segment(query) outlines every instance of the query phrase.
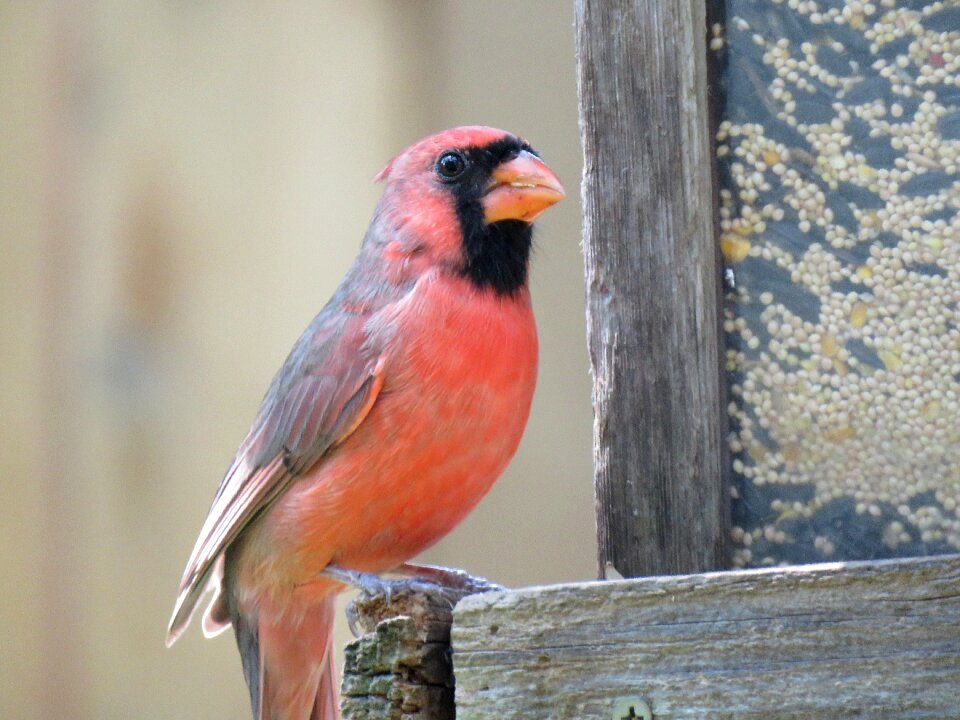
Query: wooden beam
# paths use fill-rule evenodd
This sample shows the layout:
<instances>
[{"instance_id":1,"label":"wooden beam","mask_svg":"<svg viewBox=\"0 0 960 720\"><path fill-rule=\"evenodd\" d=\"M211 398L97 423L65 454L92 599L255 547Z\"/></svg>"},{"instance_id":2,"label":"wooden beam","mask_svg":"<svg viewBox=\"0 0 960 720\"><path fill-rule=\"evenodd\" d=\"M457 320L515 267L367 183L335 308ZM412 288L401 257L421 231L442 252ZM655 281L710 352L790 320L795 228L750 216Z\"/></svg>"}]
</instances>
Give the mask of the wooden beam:
<instances>
[{"instance_id":1,"label":"wooden beam","mask_svg":"<svg viewBox=\"0 0 960 720\"><path fill-rule=\"evenodd\" d=\"M725 568L730 501L723 481L723 407L720 373L719 255L714 238L714 210L706 80L704 3L699 0L575 0L578 83L584 154L584 239L589 347L594 381L594 451L600 571L610 562L624 577Z\"/></svg>"},{"instance_id":2,"label":"wooden beam","mask_svg":"<svg viewBox=\"0 0 960 720\"><path fill-rule=\"evenodd\" d=\"M960 681L960 555L918 559L818 565L546 587L471 596L454 609L453 643L458 720L549 718L610 719L616 706L641 718L646 705L655 720L704 718L784 720L788 718L957 718Z\"/></svg>"}]
</instances>

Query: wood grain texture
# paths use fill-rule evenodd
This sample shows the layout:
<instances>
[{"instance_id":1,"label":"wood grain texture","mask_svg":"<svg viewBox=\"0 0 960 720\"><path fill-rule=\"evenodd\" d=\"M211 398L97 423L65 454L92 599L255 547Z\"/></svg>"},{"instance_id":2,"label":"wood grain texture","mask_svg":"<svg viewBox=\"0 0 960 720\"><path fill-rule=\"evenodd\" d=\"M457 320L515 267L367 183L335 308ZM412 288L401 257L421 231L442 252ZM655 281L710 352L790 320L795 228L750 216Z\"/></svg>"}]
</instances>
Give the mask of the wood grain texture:
<instances>
[{"instance_id":1,"label":"wood grain texture","mask_svg":"<svg viewBox=\"0 0 960 720\"><path fill-rule=\"evenodd\" d=\"M387 600L383 595L369 596L362 593L353 603L359 625L366 633L346 647L340 707L343 720L451 720L455 717L452 667L450 657L450 630L453 602L439 590L428 592L400 591Z\"/></svg>"},{"instance_id":2,"label":"wood grain texture","mask_svg":"<svg viewBox=\"0 0 960 720\"><path fill-rule=\"evenodd\" d=\"M719 257L713 233L714 213L706 83L704 6L696 0L575 0L579 99L584 156L583 199L588 338L594 384L594 455L600 574L609 562L625 577L711 570L725 567L729 504L723 481L723 407L720 375Z\"/></svg>"},{"instance_id":3,"label":"wood grain texture","mask_svg":"<svg viewBox=\"0 0 960 720\"><path fill-rule=\"evenodd\" d=\"M611 717L617 699L640 698L650 705L654 720L708 718L712 720L814 718L959 718L960 708L960 555L906 560L831 564L546 587L473 596L462 601L454 612L453 640L458 720L524 718L586 720Z\"/></svg>"}]
</instances>

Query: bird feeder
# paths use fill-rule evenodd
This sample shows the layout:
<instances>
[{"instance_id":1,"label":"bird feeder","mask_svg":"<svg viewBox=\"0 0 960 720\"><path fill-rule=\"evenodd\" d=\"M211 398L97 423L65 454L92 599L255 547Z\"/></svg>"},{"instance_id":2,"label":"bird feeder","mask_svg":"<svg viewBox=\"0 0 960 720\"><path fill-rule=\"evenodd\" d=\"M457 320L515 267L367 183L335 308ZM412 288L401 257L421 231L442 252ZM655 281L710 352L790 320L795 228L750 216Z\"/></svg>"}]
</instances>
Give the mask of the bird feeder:
<instances>
[{"instance_id":1,"label":"bird feeder","mask_svg":"<svg viewBox=\"0 0 960 720\"><path fill-rule=\"evenodd\" d=\"M960 330L957 326L960 267L960 6L939 1L834 2L729 0L724 23L714 25L711 51L720 68L722 107L717 143L722 249L727 281L724 316L733 474L732 562L736 567L927 555L960 551Z\"/></svg>"}]
</instances>

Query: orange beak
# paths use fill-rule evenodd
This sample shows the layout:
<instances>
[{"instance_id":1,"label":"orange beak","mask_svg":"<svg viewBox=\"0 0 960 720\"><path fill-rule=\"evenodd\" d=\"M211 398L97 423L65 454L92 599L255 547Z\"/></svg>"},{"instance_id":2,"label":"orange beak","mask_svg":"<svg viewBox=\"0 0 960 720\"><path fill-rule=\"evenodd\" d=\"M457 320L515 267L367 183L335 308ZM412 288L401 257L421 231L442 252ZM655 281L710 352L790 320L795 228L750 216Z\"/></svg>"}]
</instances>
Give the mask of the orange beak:
<instances>
[{"instance_id":1,"label":"orange beak","mask_svg":"<svg viewBox=\"0 0 960 720\"><path fill-rule=\"evenodd\" d=\"M481 200L485 222L489 224L504 220L519 220L530 223L545 210L566 196L565 192L559 180L550 168L532 153L522 150L517 157L498 166L492 173L492 183Z\"/></svg>"}]
</instances>

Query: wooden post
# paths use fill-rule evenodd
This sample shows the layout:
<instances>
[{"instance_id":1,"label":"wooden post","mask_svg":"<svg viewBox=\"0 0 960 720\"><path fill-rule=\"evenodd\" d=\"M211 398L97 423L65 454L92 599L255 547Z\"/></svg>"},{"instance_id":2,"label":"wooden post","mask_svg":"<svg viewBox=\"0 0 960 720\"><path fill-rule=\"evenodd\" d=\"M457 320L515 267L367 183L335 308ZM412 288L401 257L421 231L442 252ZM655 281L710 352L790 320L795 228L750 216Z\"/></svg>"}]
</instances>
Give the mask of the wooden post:
<instances>
[{"instance_id":1,"label":"wooden post","mask_svg":"<svg viewBox=\"0 0 960 720\"><path fill-rule=\"evenodd\" d=\"M438 589L430 592L401 591L387 600L383 595L369 596L362 593L351 605L358 624L365 634L346 646L343 679L341 685L341 714L344 720L452 720L454 716L454 685L450 653L450 630L453 602Z\"/></svg>"},{"instance_id":2,"label":"wooden post","mask_svg":"<svg viewBox=\"0 0 960 720\"><path fill-rule=\"evenodd\" d=\"M625 577L700 571L725 567L729 501L723 480L723 406L720 373L719 255L714 238L714 209L708 117L704 3L699 0L575 0L578 81L584 154L584 244L587 290L588 339L594 382L594 459L601 578L608 562Z\"/></svg>"}]
</instances>

